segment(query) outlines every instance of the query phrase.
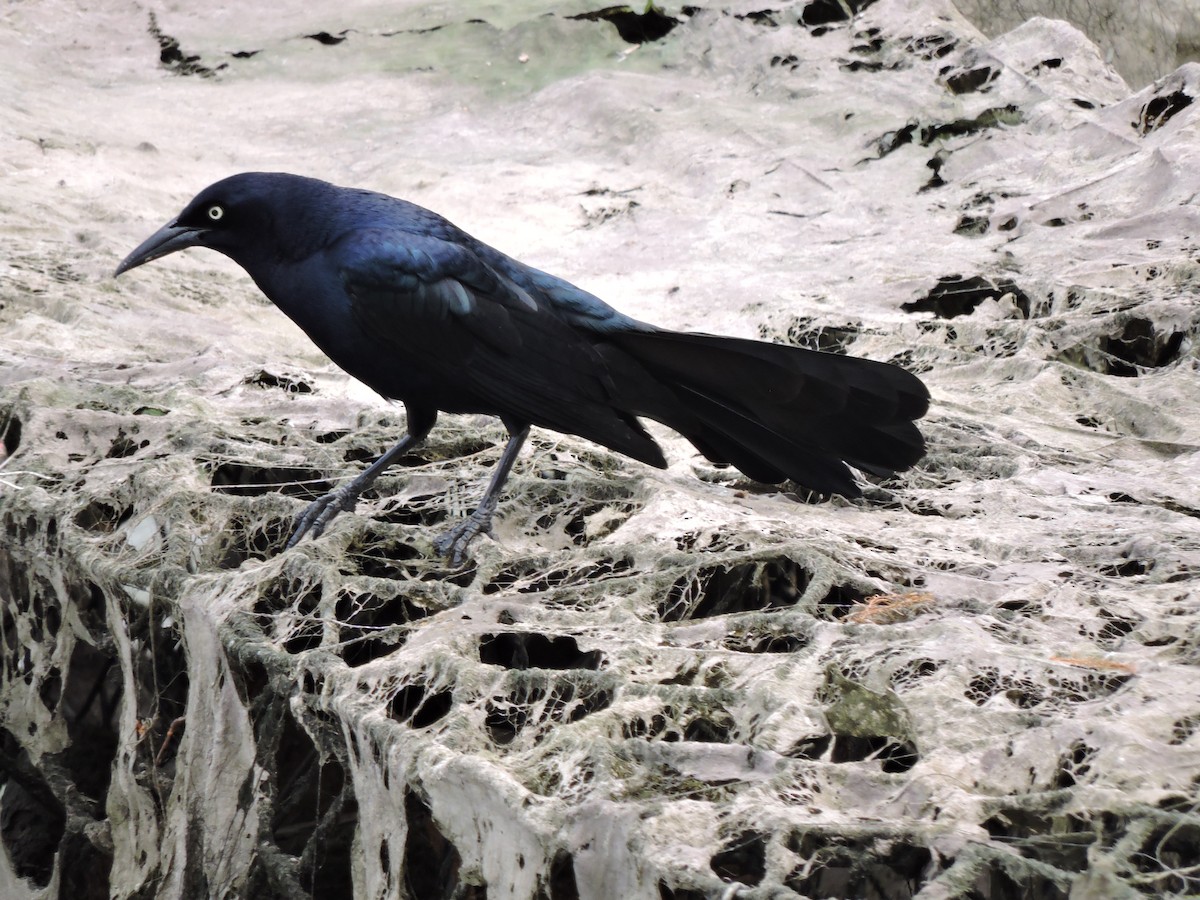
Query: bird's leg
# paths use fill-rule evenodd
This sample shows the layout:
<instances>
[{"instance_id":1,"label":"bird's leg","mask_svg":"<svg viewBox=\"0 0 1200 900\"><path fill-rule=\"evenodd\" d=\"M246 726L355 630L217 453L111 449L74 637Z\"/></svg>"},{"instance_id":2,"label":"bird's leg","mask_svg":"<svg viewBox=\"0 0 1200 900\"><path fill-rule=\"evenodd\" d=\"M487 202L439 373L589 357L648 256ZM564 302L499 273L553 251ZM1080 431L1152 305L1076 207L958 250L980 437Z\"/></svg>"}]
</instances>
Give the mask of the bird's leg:
<instances>
[{"instance_id":1,"label":"bird's leg","mask_svg":"<svg viewBox=\"0 0 1200 900\"><path fill-rule=\"evenodd\" d=\"M440 555L448 557L452 566L460 566L465 559L467 547L479 534L491 532L493 514L498 504L499 495L523 444L529 435L529 426L525 425L516 430L510 429L510 437L479 505L472 513L455 526L434 540L434 549Z\"/></svg>"},{"instance_id":2,"label":"bird's leg","mask_svg":"<svg viewBox=\"0 0 1200 900\"><path fill-rule=\"evenodd\" d=\"M307 533L316 539L339 512L352 512L361 493L371 486L381 473L406 452L423 441L432 427L435 417L416 416L409 410L409 432L393 447L350 482L314 500L302 513L285 549L293 548Z\"/></svg>"}]
</instances>

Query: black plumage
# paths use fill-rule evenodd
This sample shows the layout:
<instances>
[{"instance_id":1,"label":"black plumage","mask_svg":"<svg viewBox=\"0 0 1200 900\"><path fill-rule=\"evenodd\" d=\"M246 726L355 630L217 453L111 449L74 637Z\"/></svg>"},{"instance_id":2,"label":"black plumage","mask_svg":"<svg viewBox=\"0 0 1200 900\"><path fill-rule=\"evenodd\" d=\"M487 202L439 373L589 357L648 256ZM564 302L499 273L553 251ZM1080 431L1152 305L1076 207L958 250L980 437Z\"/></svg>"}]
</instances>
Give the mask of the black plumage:
<instances>
[{"instance_id":1,"label":"black plumage","mask_svg":"<svg viewBox=\"0 0 1200 900\"><path fill-rule=\"evenodd\" d=\"M479 508L436 542L437 549L460 562L471 539L488 528L501 488L531 424L580 436L657 467L666 465L661 450L638 419L652 418L683 434L712 462L733 465L752 479L775 484L789 478L817 491L855 497L860 493L848 466L880 476L907 469L922 457L925 443L914 422L926 413L930 395L918 377L894 365L751 340L666 330L632 319L572 284L523 264L476 240L433 212L399 199L282 173L246 173L212 184L119 265L117 274L185 247L202 246L222 252L245 268L265 294L300 326L335 363L386 397L405 402L409 430L401 442L350 483L318 499L302 515L289 547L307 533L317 536L339 511L352 510L359 495L388 465L427 435L440 411L486 413L500 417L511 436Z\"/></svg>"}]
</instances>

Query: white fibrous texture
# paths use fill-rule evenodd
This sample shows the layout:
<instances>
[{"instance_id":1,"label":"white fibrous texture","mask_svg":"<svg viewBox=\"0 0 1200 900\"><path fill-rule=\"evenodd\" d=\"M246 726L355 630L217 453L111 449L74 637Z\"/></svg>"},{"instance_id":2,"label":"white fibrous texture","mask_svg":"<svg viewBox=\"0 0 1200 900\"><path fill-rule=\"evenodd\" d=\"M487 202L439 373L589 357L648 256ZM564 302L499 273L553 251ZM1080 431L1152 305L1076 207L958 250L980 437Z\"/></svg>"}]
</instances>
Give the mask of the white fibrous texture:
<instances>
[{"instance_id":1,"label":"white fibrous texture","mask_svg":"<svg viewBox=\"0 0 1200 900\"><path fill-rule=\"evenodd\" d=\"M7 898L318 898L508 900L762 898L1134 898L1200 894L1200 387L1196 351L1200 322L1200 65L1188 64L1134 90L1075 26L1039 17L989 39L942 0L602 9L581 4L277 4L257 11L54 2L5 7L0 286L0 896ZM231 262L195 249L111 279L115 263L208 183L240 170L287 170L390 193L435 209L478 238L656 325L781 342L902 364L929 385L928 454L913 470L865 484L858 502L754 483L706 462L681 437L651 425L671 464L658 471L576 438L535 430L509 481L493 530L456 570L433 552L433 540L477 503L506 438L497 419L449 415L320 538L283 550L303 503L350 479L403 435L406 414L336 370Z\"/></svg>"}]
</instances>

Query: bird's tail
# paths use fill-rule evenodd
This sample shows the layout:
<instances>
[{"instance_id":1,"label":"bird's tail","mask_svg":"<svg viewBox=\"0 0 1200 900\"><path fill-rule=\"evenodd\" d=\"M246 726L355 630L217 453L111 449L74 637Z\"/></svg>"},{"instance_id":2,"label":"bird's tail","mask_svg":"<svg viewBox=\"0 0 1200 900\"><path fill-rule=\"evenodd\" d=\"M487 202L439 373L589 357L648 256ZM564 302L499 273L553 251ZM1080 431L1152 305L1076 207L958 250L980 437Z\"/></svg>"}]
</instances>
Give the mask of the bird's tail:
<instances>
[{"instance_id":1,"label":"bird's tail","mask_svg":"<svg viewBox=\"0 0 1200 900\"><path fill-rule=\"evenodd\" d=\"M610 340L631 356L666 389L629 411L658 420L684 435L712 462L733 465L752 479L772 484L791 478L814 491L857 497L861 493L846 465L880 476L909 468L924 455L925 443L914 422L928 411L929 393L918 377L894 365L764 342L703 334L648 330L610 336Z\"/></svg>"}]
</instances>

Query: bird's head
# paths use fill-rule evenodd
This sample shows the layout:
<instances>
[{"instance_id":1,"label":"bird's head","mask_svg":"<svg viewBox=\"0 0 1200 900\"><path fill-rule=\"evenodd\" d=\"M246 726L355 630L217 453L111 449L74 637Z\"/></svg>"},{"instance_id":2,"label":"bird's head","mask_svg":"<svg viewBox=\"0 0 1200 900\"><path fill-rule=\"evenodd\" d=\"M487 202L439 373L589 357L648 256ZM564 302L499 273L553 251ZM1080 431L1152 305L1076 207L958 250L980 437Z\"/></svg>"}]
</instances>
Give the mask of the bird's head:
<instances>
[{"instance_id":1,"label":"bird's head","mask_svg":"<svg viewBox=\"0 0 1200 900\"><path fill-rule=\"evenodd\" d=\"M311 218L305 214L330 186L324 182L288 174L252 172L231 176L204 189L173 219L143 242L118 265L115 276L148 262L189 247L206 247L220 252L246 267L258 259L281 255L285 243L290 251L299 249L296 238L313 231L299 224ZM287 223L290 240L282 243L277 238L280 223Z\"/></svg>"}]
</instances>

